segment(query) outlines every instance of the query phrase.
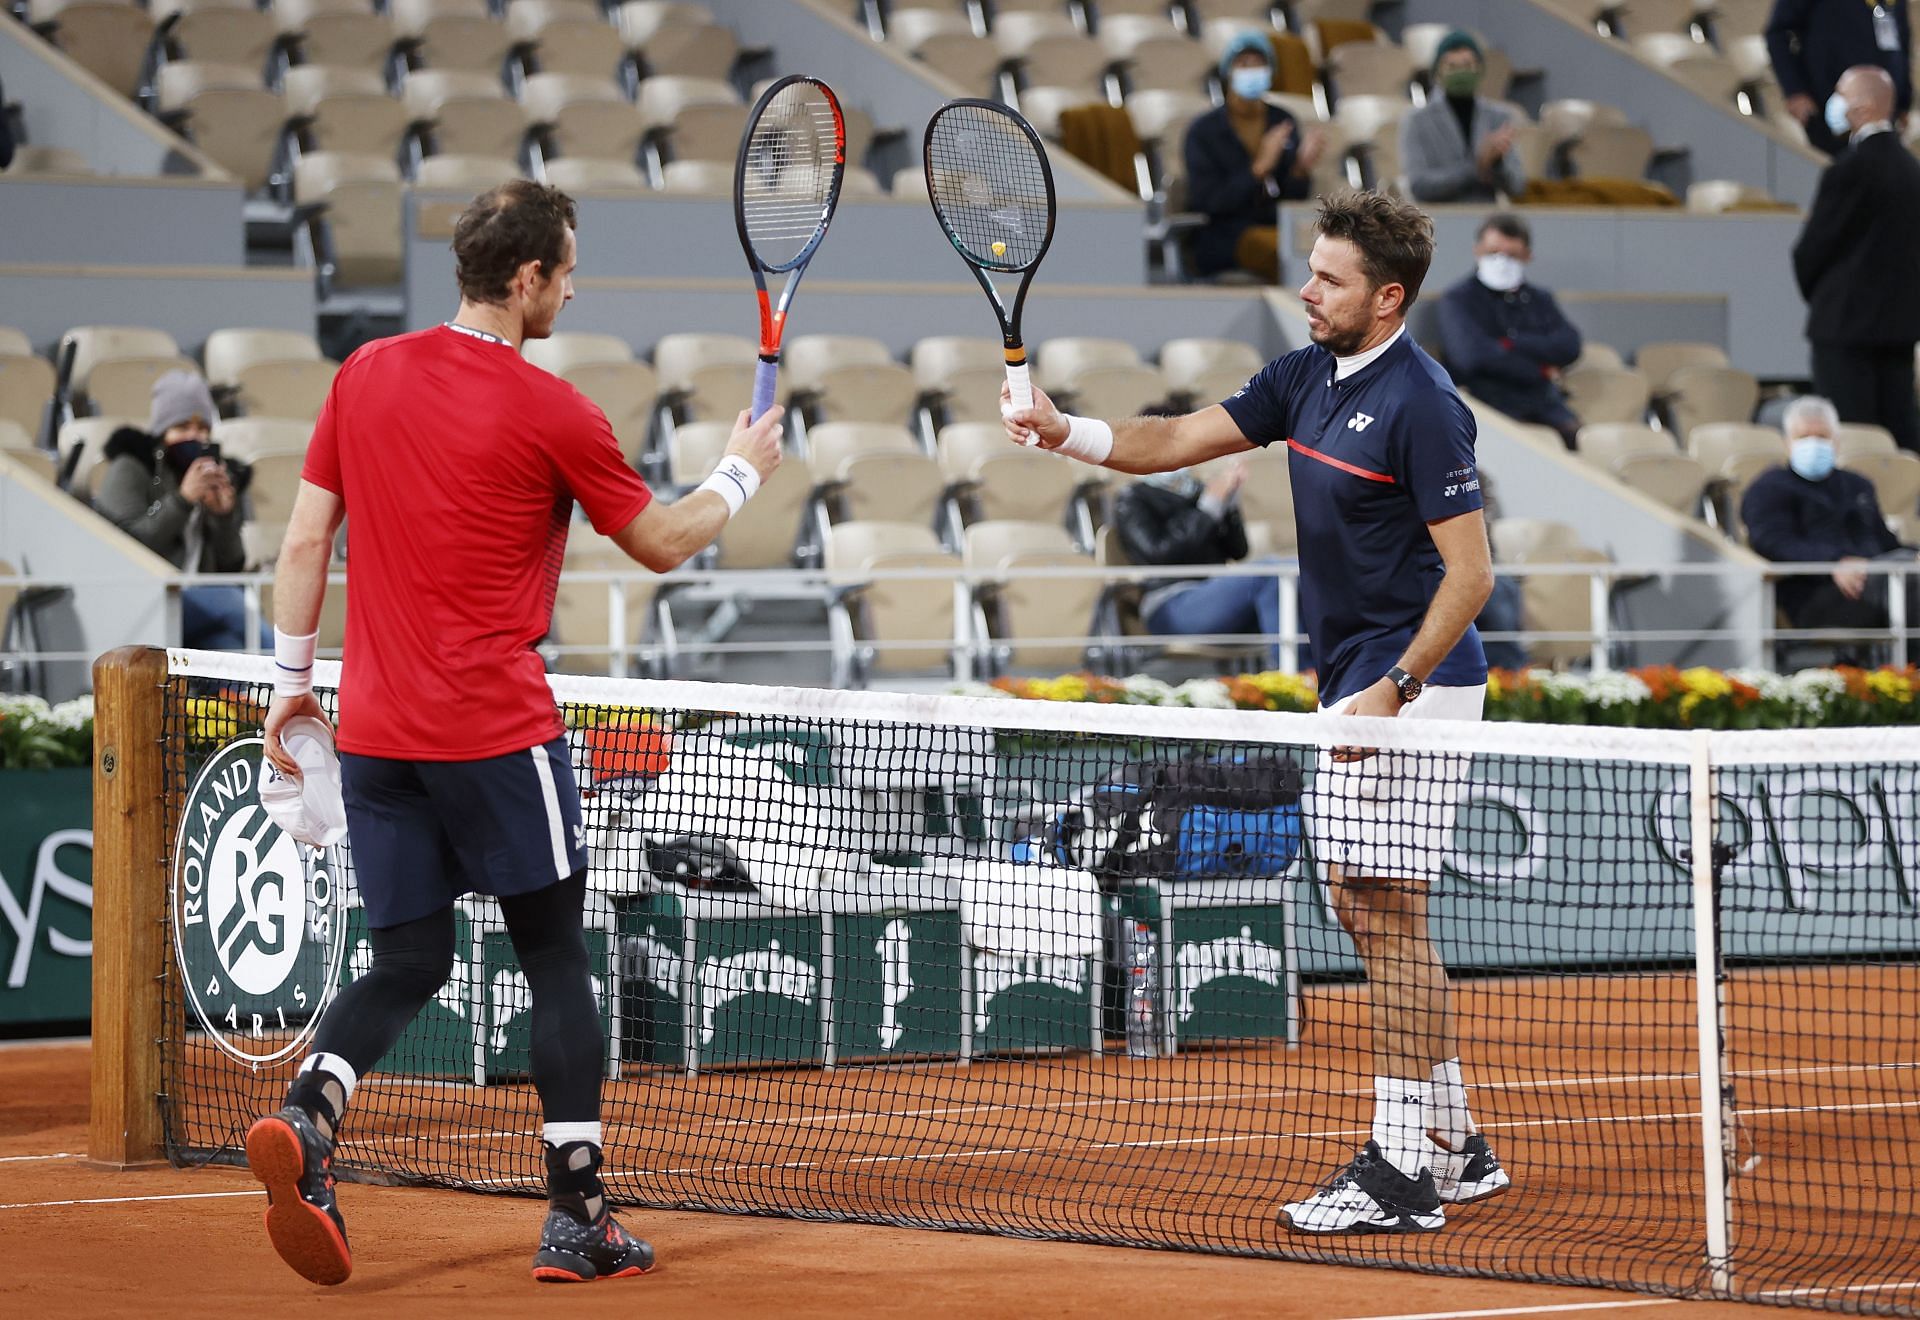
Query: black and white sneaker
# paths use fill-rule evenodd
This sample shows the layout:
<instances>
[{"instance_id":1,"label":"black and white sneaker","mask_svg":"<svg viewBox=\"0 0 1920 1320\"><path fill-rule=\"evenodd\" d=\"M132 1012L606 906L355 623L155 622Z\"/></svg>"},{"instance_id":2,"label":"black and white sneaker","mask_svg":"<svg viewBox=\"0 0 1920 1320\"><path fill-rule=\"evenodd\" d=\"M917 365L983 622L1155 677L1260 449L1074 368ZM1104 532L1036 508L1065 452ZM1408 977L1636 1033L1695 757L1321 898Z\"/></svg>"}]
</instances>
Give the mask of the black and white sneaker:
<instances>
[{"instance_id":1,"label":"black and white sneaker","mask_svg":"<svg viewBox=\"0 0 1920 1320\"><path fill-rule=\"evenodd\" d=\"M1283 1224L1295 1232L1314 1234L1427 1232L1443 1229L1445 1220L1431 1169L1423 1169L1417 1178L1410 1178L1391 1165L1376 1142L1369 1140L1348 1166L1308 1198L1282 1206L1278 1216Z\"/></svg>"},{"instance_id":2,"label":"black and white sneaker","mask_svg":"<svg viewBox=\"0 0 1920 1320\"><path fill-rule=\"evenodd\" d=\"M1476 1132L1468 1137L1457 1152L1441 1150L1434 1169L1436 1191L1442 1204L1463 1205L1500 1194L1511 1185L1511 1179L1482 1134Z\"/></svg>"},{"instance_id":3,"label":"black and white sneaker","mask_svg":"<svg viewBox=\"0 0 1920 1320\"><path fill-rule=\"evenodd\" d=\"M637 1276L651 1271L656 1263L652 1245L628 1233L605 1207L591 1222L585 1222L559 1206L550 1207L542 1232L540 1247L533 1264L533 1277L540 1282L584 1282Z\"/></svg>"}]
</instances>

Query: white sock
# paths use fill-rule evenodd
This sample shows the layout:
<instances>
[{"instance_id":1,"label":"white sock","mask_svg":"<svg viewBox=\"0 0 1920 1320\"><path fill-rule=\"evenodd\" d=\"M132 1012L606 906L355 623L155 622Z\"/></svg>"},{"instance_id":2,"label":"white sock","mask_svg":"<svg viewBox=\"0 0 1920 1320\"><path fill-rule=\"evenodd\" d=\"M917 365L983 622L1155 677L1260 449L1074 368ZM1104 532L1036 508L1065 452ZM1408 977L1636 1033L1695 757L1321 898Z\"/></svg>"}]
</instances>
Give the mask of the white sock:
<instances>
[{"instance_id":1,"label":"white sock","mask_svg":"<svg viewBox=\"0 0 1920 1320\"><path fill-rule=\"evenodd\" d=\"M602 1146L602 1125L598 1122L548 1122L543 1125L542 1136L544 1143L557 1149L570 1143L585 1142L596 1147Z\"/></svg>"},{"instance_id":2,"label":"white sock","mask_svg":"<svg viewBox=\"0 0 1920 1320\"><path fill-rule=\"evenodd\" d=\"M1425 1119L1426 1125L1448 1149L1456 1152L1477 1129L1471 1116L1459 1058L1455 1057L1432 1067L1431 1075L1431 1093L1427 1103Z\"/></svg>"},{"instance_id":3,"label":"white sock","mask_svg":"<svg viewBox=\"0 0 1920 1320\"><path fill-rule=\"evenodd\" d=\"M301 1065L299 1072L316 1071L323 1072L339 1083L342 1093L342 1103L350 1099L357 1084L357 1075L345 1059L335 1054L318 1052L308 1056Z\"/></svg>"},{"instance_id":4,"label":"white sock","mask_svg":"<svg viewBox=\"0 0 1920 1320\"><path fill-rule=\"evenodd\" d=\"M1433 1089L1433 1082L1381 1076L1374 1079L1376 1103L1371 1136L1394 1167L1411 1179L1432 1165L1434 1148L1426 1136L1426 1111Z\"/></svg>"}]
</instances>

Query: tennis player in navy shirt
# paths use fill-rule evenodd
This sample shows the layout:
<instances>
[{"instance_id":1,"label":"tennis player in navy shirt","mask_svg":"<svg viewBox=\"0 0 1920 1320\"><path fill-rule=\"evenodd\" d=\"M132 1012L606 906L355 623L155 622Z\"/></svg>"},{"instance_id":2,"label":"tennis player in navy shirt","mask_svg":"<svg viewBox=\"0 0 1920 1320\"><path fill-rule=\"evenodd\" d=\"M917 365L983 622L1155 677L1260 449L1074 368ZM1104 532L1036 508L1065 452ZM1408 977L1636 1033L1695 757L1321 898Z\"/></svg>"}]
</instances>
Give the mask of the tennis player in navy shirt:
<instances>
[{"instance_id":1,"label":"tennis player in navy shirt","mask_svg":"<svg viewBox=\"0 0 1920 1320\"><path fill-rule=\"evenodd\" d=\"M1185 416L1108 422L1060 413L1040 390L1027 411L1002 407L1010 438L1120 471L1146 473L1184 468L1257 446L1286 445L1300 550L1300 598L1325 714L1476 720L1482 716L1487 667L1474 622L1494 583L1474 451L1476 424L1445 373L1405 332L1405 318L1427 273L1433 250L1432 222L1416 208L1379 193L1345 191L1322 198L1303 297L1313 344L1271 362L1228 400ZM1446 1208L1500 1193L1511 1181L1471 1119L1454 1035L1449 977L1427 934L1427 895L1446 849L1469 757L1334 746L1321 753L1308 809L1317 855L1327 863L1335 907L1364 964L1374 1004L1375 1108L1370 1141L1317 1190L1279 1210L1285 1226L1303 1233L1418 1232L1443 1228Z\"/></svg>"}]
</instances>

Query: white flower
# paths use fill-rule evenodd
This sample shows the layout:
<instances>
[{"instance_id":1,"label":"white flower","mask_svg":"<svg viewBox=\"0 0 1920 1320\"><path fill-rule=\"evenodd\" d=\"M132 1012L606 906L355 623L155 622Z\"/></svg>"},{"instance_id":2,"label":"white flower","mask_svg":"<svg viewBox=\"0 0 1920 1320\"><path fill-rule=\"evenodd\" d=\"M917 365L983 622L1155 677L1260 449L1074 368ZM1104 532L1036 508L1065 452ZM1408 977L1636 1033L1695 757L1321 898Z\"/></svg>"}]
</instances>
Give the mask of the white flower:
<instances>
[{"instance_id":1,"label":"white flower","mask_svg":"<svg viewBox=\"0 0 1920 1320\"><path fill-rule=\"evenodd\" d=\"M1194 679L1184 682L1172 690L1171 695L1174 702L1191 708L1210 709L1237 709L1226 684L1216 679Z\"/></svg>"},{"instance_id":2,"label":"white flower","mask_svg":"<svg viewBox=\"0 0 1920 1320\"><path fill-rule=\"evenodd\" d=\"M1651 699L1651 691L1647 684L1636 675L1614 671L1590 675L1586 680L1585 697L1603 708L1624 705L1635 705Z\"/></svg>"},{"instance_id":3,"label":"white flower","mask_svg":"<svg viewBox=\"0 0 1920 1320\"><path fill-rule=\"evenodd\" d=\"M90 693L52 707L48 717L51 723L64 730L77 731L85 727L95 717L94 698Z\"/></svg>"},{"instance_id":4,"label":"white flower","mask_svg":"<svg viewBox=\"0 0 1920 1320\"><path fill-rule=\"evenodd\" d=\"M982 699L1013 699L1013 694L986 682L972 681L955 685L949 690L951 695Z\"/></svg>"},{"instance_id":5,"label":"white flower","mask_svg":"<svg viewBox=\"0 0 1920 1320\"><path fill-rule=\"evenodd\" d=\"M50 707L44 699L32 694L0 694L0 716L25 721L44 719L50 712Z\"/></svg>"},{"instance_id":6,"label":"white flower","mask_svg":"<svg viewBox=\"0 0 1920 1320\"><path fill-rule=\"evenodd\" d=\"M1129 700L1139 704L1168 705L1174 700L1176 690L1171 684L1150 676L1137 674L1123 679L1122 686Z\"/></svg>"}]
</instances>

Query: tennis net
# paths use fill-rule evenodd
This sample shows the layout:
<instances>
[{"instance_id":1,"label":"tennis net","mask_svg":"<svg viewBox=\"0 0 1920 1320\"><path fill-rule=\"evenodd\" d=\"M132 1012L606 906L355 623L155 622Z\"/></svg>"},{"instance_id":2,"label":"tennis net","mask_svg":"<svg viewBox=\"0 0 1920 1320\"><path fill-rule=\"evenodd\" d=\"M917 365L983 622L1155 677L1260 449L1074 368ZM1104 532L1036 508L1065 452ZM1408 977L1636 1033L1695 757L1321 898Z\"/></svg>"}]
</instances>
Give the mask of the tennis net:
<instances>
[{"instance_id":1,"label":"tennis net","mask_svg":"<svg viewBox=\"0 0 1920 1320\"><path fill-rule=\"evenodd\" d=\"M606 1042L609 1185L630 1205L851 1220L1733 1297L1870 1313L1920 1315L1914 1180L1920 1108L1920 744L1902 729L1722 734L1326 717L556 677L592 852L588 923ZM367 964L350 844L317 855L275 836L250 794L268 688L263 659L172 651L154 708L163 757L170 957L159 1046L165 1149L175 1163L238 1162L250 1118L277 1105L326 994ZM541 1189L525 983L492 902L466 901L455 976L353 1099L336 1163L344 1177L536 1195ZM1430 877L1429 939L1452 976L1451 1019L1474 1121L1513 1178L1504 1195L1445 1207L1440 1231L1313 1237L1278 1217L1348 1161L1373 1131L1375 1029L1423 1068L1452 1050L1414 939L1413 885L1375 886L1355 943L1326 878L1341 857L1357 870ZM321 664L319 693L331 712L338 667Z\"/></svg>"}]
</instances>

